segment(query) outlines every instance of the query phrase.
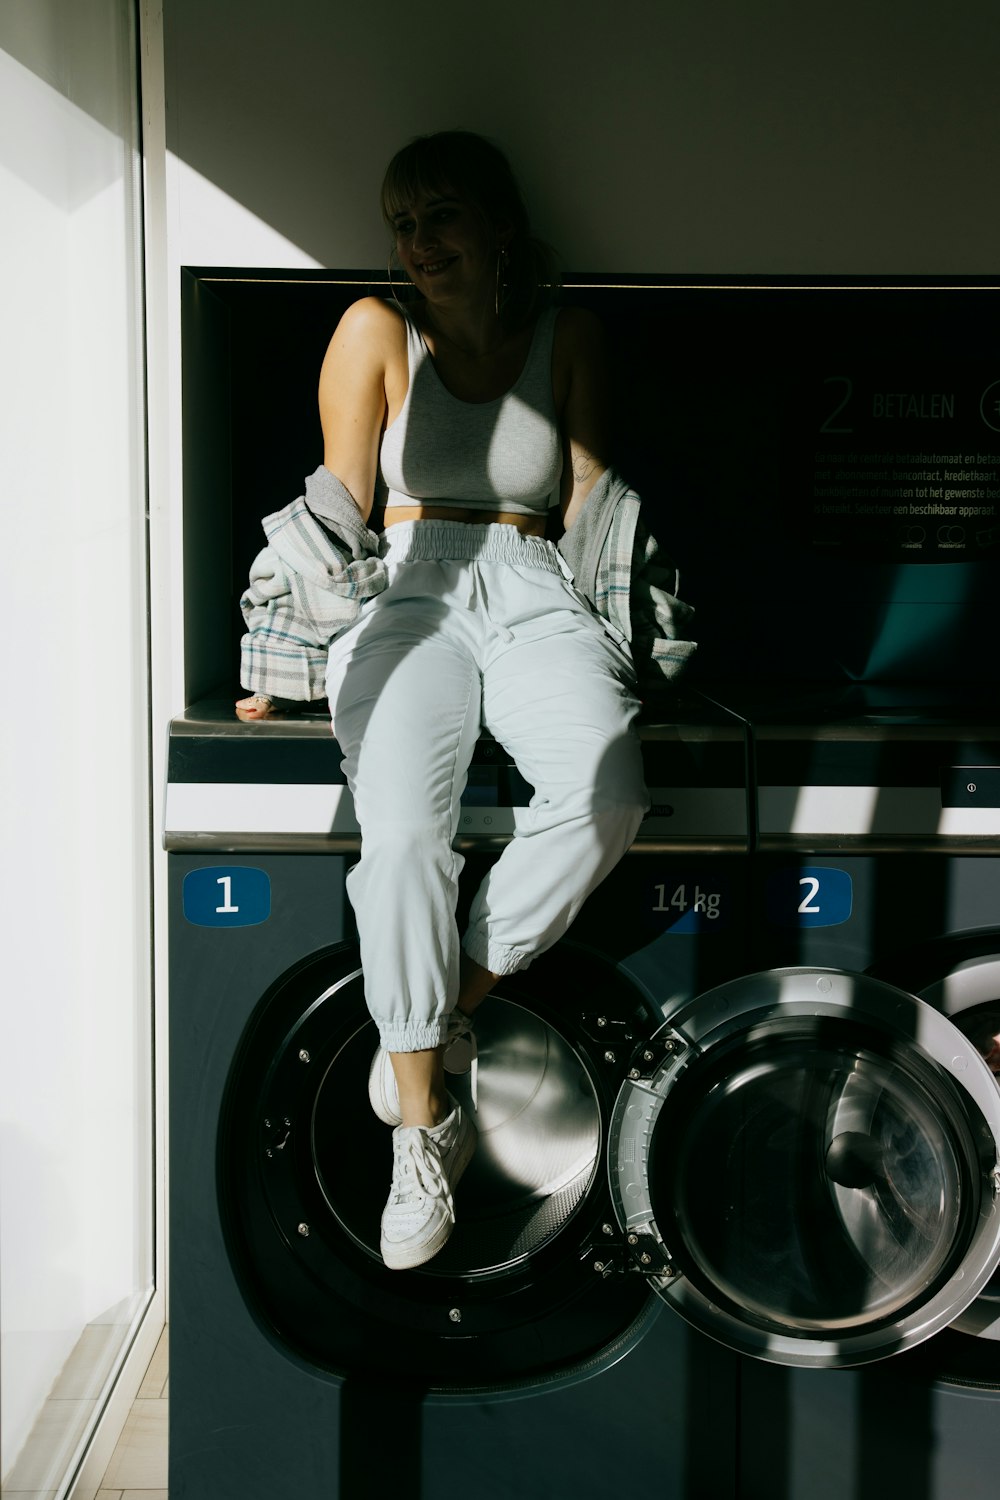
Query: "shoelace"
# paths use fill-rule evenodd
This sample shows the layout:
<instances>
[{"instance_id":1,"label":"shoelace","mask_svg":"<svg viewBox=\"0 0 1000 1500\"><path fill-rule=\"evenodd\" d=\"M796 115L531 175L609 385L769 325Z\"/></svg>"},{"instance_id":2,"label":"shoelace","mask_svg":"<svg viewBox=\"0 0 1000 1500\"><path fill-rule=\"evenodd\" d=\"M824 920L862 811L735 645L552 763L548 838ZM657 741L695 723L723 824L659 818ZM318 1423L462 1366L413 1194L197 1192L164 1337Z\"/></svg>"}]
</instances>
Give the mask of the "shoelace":
<instances>
[{"instance_id":1,"label":"shoelace","mask_svg":"<svg viewBox=\"0 0 1000 1500\"><path fill-rule=\"evenodd\" d=\"M421 1137L421 1127L399 1128L395 1134L393 1172L390 1200L390 1207L420 1200L420 1196L441 1198L452 1212L454 1207L452 1195L442 1161L437 1151L427 1145Z\"/></svg>"}]
</instances>

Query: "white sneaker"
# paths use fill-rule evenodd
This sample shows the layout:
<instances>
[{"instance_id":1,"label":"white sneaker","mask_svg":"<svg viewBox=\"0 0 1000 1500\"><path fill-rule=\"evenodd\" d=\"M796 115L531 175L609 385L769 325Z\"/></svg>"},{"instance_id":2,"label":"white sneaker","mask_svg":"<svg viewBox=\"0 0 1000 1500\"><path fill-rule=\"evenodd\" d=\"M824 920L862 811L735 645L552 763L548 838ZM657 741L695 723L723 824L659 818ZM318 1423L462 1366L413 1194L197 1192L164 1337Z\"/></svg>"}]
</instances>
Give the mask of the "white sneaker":
<instances>
[{"instance_id":1,"label":"white sneaker","mask_svg":"<svg viewBox=\"0 0 1000 1500\"><path fill-rule=\"evenodd\" d=\"M452 1113L436 1127L398 1126L393 1133L393 1176L389 1197L382 1217L380 1249L385 1265L391 1269L409 1269L427 1262L444 1247L456 1223L452 1193L475 1150L477 1131L454 1099Z\"/></svg>"},{"instance_id":2,"label":"white sneaker","mask_svg":"<svg viewBox=\"0 0 1000 1500\"><path fill-rule=\"evenodd\" d=\"M476 1094L477 1045L473 1030L473 1018L456 1009L449 1014L443 1062L445 1070L454 1075L473 1072L473 1102ZM385 1123L394 1126L401 1124L398 1090L389 1052L379 1045L372 1059L369 1076L369 1098L374 1114Z\"/></svg>"}]
</instances>

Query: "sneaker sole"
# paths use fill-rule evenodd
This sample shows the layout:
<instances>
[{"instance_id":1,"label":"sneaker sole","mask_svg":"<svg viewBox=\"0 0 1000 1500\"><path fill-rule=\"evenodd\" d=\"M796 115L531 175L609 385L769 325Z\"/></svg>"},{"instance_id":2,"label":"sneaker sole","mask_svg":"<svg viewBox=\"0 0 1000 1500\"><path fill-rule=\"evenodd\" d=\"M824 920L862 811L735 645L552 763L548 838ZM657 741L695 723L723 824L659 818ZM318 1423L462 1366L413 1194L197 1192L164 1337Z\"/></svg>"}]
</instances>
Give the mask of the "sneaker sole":
<instances>
[{"instance_id":1,"label":"sneaker sole","mask_svg":"<svg viewBox=\"0 0 1000 1500\"><path fill-rule=\"evenodd\" d=\"M398 1095L393 1087L393 1099L389 1097L385 1084L385 1068L389 1068L391 1077L392 1066L387 1053L380 1046L374 1054L370 1067L368 1083L368 1093L371 1107L377 1118L387 1125L397 1126L403 1122L398 1107Z\"/></svg>"},{"instance_id":2,"label":"sneaker sole","mask_svg":"<svg viewBox=\"0 0 1000 1500\"><path fill-rule=\"evenodd\" d=\"M444 1222L436 1234L428 1241L418 1246L395 1246L380 1239L380 1251L384 1263L388 1269L413 1269L434 1258L445 1247L455 1227L455 1220ZM471 1121L464 1117L467 1128L466 1136L460 1143L458 1155L452 1167L452 1191L456 1188L476 1149L478 1134Z\"/></svg>"}]
</instances>

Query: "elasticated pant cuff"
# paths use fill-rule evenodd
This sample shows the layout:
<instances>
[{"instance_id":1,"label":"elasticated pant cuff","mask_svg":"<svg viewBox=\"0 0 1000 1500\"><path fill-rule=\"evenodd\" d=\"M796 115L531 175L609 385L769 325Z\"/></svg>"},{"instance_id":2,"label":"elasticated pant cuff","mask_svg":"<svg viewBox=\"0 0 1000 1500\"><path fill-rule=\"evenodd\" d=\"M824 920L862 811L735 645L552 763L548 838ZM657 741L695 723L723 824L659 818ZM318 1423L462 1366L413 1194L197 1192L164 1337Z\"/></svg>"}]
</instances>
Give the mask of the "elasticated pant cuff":
<instances>
[{"instance_id":1,"label":"elasticated pant cuff","mask_svg":"<svg viewBox=\"0 0 1000 1500\"><path fill-rule=\"evenodd\" d=\"M414 1052L436 1048L445 1041L447 1030L447 1017L427 1023L421 1022L410 1022L396 1023L379 1027L380 1041L383 1048L392 1053Z\"/></svg>"},{"instance_id":2,"label":"elasticated pant cuff","mask_svg":"<svg viewBox=\"0 0 1000 1500\"><path fill-rule=\"evenodd\" d=\"M534 955L490 942L484 933L466 933L462 946L467 955L475 962L492 973L500 975L512 974L528 966Z\"/></svg>"}]
</instances>

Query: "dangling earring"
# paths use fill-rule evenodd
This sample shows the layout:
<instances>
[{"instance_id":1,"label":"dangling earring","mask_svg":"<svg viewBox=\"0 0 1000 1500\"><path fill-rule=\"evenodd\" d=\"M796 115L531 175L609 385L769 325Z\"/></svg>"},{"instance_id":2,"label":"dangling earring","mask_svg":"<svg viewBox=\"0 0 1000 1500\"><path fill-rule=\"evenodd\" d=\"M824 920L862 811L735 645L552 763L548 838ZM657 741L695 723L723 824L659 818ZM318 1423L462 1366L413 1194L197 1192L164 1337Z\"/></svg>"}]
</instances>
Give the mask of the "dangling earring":
<instances>
[{"instance_id":1,"label":"dangling earring","mask_svg":"<svg viewBox=\"0 0 1000 1500\"><path fill-rule=\"evenodd\" d=\"M405 315L405 309L397 296L396 289L392 274L393 266L394 247L390 246L387 259L387 275L392 298L401 312Z\"/></svg>"},{"instance_id":2,"label":"dangling earring","mask_svg":"<svg viewBox=\"0 0 1000 1500\"><path fill-rule=\"evenodd\" d=\"M502 310L506 302L508 293L507 278L509 263L509 256L507 248L503 246L498 253L496 271L495 304L495 310L497 318L501 317Z\"/></svg>"}]
</instances>

